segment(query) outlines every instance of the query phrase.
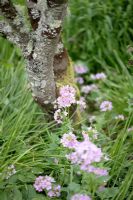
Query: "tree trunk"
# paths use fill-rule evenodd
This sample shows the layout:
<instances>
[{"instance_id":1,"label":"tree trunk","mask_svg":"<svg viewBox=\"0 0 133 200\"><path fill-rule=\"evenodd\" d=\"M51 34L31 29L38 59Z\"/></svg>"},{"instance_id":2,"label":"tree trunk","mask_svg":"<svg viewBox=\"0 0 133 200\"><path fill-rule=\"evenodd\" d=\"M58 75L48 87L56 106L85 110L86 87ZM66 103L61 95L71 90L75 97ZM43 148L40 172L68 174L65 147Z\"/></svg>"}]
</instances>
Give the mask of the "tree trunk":
<instances>
[{"instance_id":1,"label":"tree trunk","mask_svg":"<svg viewBox=\"0 0 133 200\"><path fill-rule=\"evenodd\" d=\"M8 39L12 42L18 45L21 49L23 54L26 61L26 69L28 76L29 81L34 99L44 108L50 108L53 103L58 95L58 87L63 84L74 84L73 68L71 67L71 63L69 59L68 54L66 50L63 45L61 38L61 30L63 21L66 14L67 6L67 0L27 0L27 3L28 23L24 22L27 20L22 11L22 7L17 5L13 5L10 0L1 0L0 5L0 11L2 18L0 21L0 32L2 36Z\"/></svg>"}]
</instances>

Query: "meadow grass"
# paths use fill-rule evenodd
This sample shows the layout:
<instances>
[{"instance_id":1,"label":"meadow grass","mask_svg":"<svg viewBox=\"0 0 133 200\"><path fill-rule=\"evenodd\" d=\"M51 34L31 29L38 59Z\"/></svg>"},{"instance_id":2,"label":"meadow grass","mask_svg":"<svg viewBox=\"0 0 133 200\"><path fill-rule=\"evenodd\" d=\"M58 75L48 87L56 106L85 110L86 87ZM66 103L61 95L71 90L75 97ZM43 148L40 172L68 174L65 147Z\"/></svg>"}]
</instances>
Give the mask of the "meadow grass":
<instances>
[{"instance_id":1,"label":"meadow grass","mask_svg":"<svg viewBox=\"0 0 133 200\"><path fill-rule=\"evenodd\" d=\"M28 87L26 74L24 70L25 64L18 49L14 48L11 44L1 38L0 43L0 103L0 118L1 122L0 129L0 200L46 200L51 199L42 194L37 193L33 187L33 183L38 175L51 175L62 187L62 196L57 199L70 200L71 195L75 193L87 193L95 200L132 200L133 198L133 136L133 129L130 131L127 130L133 126L133 82L132 69L127 65L128 57L126 50L126 45L131 44L132 32L132 13L131 11L133 4L131 0L127 6L124 1L98 1L79 0L75 1L70 1L71 15L67 19L65 26L65 41L73 60L81 60L87 62L90 72L83 77L87 85L94 82L90 79L90 73L103 70L107 76L105 81L96 82L99 89L86 96L88 106L81 126L86 127L91 125L88 119L93 115L97 116L93 125L98 130L99 134L96 144L102 148L104 152L108 155L109 160L103 164L109 170L109 176L99 179L91 175L84 173L82 175L77 175L77 168L68 162L65 156L68 151L60 145L60 137L70 129L70 120L66 121L62 126L58 126L53 122L46 122L47 117L33 100L29 87ZM108 100L112 102L114 108L109 112L100 112L99 106L103 100ZM8 168L12 163L15 167L17 172L8 179L6 179ZM114 119L119 114L123 114L125 118L123 121ZM105 184L105 188L102 192L98 190L98 185L102 183ZM80 137L81 129L75 131Z\"/></svg>"}]
</instances>

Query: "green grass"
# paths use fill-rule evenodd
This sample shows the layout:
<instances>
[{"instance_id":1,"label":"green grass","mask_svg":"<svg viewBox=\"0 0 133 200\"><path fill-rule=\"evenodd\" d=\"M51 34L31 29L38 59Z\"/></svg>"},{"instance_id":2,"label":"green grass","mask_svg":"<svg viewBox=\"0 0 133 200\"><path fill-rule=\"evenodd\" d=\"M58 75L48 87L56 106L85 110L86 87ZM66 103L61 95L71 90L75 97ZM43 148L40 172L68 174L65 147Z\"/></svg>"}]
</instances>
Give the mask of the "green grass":
<instances>
[{"instance_id":1,"label":"green grass","mask_svg":"<svg viewBox=\"0 0 133 200\"><path fill-rule=\"evenodd\" d=\"M114 65L114 54L113 50L116 50L122 59L123 61L127 56L126 51L127 45L132 44L133 34L133 20L132 22L133 14L133 1L131 0L127 1L123 0L119 1L103 0L75 0L77 1L70 0L70 10L69 15L66 21L65 27L64 38L65 36L66 45L71 55L74 60L82 60L86 62L90 67L94 67L93 70L100 70L98 69L104 66L100 63L102 62L109 65Z\"/></svg>"},{"instance_id":2,"label":"green grass","mask_svg":"<svg viewBox=\"0 0 133 200\"><path fill-rule=\"evenodd\" d=\"M133 200L133 194L133 131L128 132L128 128L133 126L133 84L132 67L127 65L129 56L126 51L127 44L132 44L131 40L133 35L132 23L132 14L133 2L129 0L127 5L125 1L113 1L109 0L105 1L78 0L76 1L70 1L71 16L67 18L64 35L67 47L73 60L83 60L90 66L90 72L84 77L86 84L91 83L90 74L102 70L106 73L108 79L96 83L99 89L87 96L88 107L83 126L90 126L88 120L89 116L96 115L96 122L93 124L100 134L96 142L97 145L102 147L103 151L109 155L110 160L101 164L109 169L109 177L100 179L85 173L81 175L76 174L78 169L70 164L66 159L65 154L69 152L60 145L60 137L70 130L70 121L65 122L62 126L58 126L53 122L46 122L46 116L33 100L27 84L27 78L24 70L25 64L18 49L14 48L11 44L4 40L0 39L0 122L0 200L48 200L45 194L37 193L33 187L34 182L36 177L40 175L51 175L62 187L62 196L57 199L64 200L70 200L70 196L75 193L86 193L91 195L93 200ZM113 105L112 111L102 114L99 110L99 104L105 100L112 101ZM7 168L12 164L16 167L17 173L6 180ZM122 114L126 117L124 121L118 121L114 119L117 114ZM97 187L102 184L104 180L106 184L106 189L100 193ZM81 130L74 131L80 138ZM58 165L53 161L58 158Z\"/></svg>"}]
</instances>

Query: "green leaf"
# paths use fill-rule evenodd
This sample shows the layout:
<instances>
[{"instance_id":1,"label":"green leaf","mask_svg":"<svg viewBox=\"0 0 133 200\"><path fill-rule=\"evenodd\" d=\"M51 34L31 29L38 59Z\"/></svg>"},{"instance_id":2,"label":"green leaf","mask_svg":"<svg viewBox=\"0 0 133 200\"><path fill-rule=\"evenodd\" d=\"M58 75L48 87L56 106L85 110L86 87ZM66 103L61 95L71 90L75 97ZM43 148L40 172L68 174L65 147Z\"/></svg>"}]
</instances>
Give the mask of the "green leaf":
<instances>
[{"instance_id":1,"label":"green leaf","mask_svg":"<svg viewBox=\"0 0 133 200\"><path fill-rule=\"evenodd\" d=\"M13 191L13 200L22 200L22 193L20 191L20 189L19 191L16 187Z\"/></svg>"},{"instance_id":2,"label":"green leaf","mask_svg":"<svg viewBox=\"0 0 133 200\"><path fill-rule=\"evenodd\" d=\"M2 192L1 190L0 195L0 200L8 200L7 195L7 193L6 192Z\"/></svg>"},{"instance_id":3,"label":"green leaf","mask_svg":"<svg viewBox=\"0 0 133 200\"><path fill-rule=\"evenodd\" d=\"M73 183L70 183L68 187L70 191L76 192L75 193L80 191L80 185L76 183L72 182Z\"/></svg>"}]
</instances>

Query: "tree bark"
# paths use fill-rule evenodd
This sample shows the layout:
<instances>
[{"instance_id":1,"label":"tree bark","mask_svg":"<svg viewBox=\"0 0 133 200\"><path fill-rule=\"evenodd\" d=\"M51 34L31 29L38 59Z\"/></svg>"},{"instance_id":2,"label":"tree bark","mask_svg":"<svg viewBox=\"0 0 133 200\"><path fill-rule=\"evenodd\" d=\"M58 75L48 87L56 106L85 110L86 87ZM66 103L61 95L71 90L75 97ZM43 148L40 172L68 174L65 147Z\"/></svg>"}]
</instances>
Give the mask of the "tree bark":
<instances>
[{"instance_id":1,"label":"tree bark","mask_svg":"<svg viewBox=\"0 0 133 200\"><path fill-rule=\"evenodd\" d=\"M70 63L67 52L63 45L61 38L61 31L63 20L66 15L67 5L67 0L27 0L27 10L29 18L29 27L25 22L24 16L21 16L20 7L13 5L10 0L1 0L0 5L0 12L3 17L0 21L0 32L2 36L8 39L12 42L18 45L21 49L23 54L26 61L26 69L28 76L29 81L34 99L43 107L48 107L53 104L58 95L58 87L56 83L65 77Z\"/></svg>"}]
</instances>

